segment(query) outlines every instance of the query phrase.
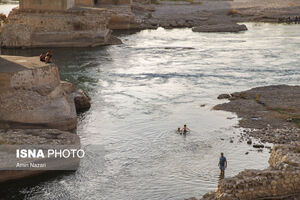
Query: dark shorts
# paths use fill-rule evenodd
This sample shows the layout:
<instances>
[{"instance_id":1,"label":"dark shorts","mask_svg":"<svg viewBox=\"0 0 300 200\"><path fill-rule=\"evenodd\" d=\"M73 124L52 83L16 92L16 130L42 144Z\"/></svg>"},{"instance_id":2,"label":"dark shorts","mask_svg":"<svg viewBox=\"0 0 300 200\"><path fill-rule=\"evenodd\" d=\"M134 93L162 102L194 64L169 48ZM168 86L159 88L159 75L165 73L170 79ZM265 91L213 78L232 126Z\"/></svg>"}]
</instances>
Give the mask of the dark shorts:
<instances>
[{"instance_id":1,"label":"dark shorts","mask_svg":"<svg viewBox=\"0 0 300 200\"><path fill-rule=\"evenodd\" d=\"M220 166L220 170L225 170L225 166Z\"/></svg>"}]
</instances>

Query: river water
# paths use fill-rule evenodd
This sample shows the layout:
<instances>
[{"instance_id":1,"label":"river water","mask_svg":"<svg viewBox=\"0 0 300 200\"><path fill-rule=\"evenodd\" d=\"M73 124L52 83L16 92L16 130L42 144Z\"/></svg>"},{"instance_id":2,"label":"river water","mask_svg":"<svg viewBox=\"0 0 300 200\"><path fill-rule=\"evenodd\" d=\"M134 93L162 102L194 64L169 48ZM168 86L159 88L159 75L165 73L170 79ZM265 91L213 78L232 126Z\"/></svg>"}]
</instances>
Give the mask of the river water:
<instances>
[{"instance_id":1,"label":"river water","mask_svg":"<svg viewBox=\"0 0 300 200\"><path fill-rule=\"evenodd\" d=\"M118 200L122 199L139 200L179 200L194 196L199 197L207 192L215 189L219 180L218 159L220 152L224 152L228 160L227 177L235 175L244 169L261 169L266 167L269 154L267 149L259 153L243 142L240 142L238 136L243 130L236 127L238 120L234 114L225 112L211 110L214 105L225 102L217 99L218 94L244 90L254 87L275 84L297 84L300 79L299 61L300 51L299 25L282 25L247 23L249 31L242 33L194 33L189 29L178 29L166 30L162 28L155 30L146 30L130 34L118 34L125 44L121 45L93 48L67 49L53 49L54 59L59 68L63 80L69 81L88 92L92 99L92 106L89 111L79 116L78 131L83 147L88 151L77 172L65 174L42 180L34 180L29 184L24 183L7 185L0 193L3 199L79 199L93 199ZM33 56L39 55L42 49L20 50L2 50L2 54ZM176 134L175 129L185 124L191 129L191 133L185 136ZM229 142L233 137L233 143Z\"/></svg>"}]
</instances>

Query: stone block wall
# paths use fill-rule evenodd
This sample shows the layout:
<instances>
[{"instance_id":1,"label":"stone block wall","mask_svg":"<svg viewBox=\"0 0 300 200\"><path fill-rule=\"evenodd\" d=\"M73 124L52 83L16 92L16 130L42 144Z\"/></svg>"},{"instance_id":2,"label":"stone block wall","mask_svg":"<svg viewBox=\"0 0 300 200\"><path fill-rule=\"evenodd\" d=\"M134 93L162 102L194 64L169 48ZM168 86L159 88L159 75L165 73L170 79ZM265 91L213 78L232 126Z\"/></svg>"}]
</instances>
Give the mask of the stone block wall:
<instances>
[{"instance_id":1,"label":"stone block wall","mask_svg":"<svg viewBox=\"0 0 300 200\"><path fill-rule=\"evenodd\" d=\"M24 67L22 69L24 70L17 70L15 71L11 70L8 72L0 72L0 90L17 89L21 88L24 89L30 89L38 87L44 87L53 88L57 87L60 83L60 78L59 74L58 69L55 65L51 64L48 65L39 61L36 57L34 58L30 58L24 59L19 57L11 56L1 56L0 59L4 59L8 61L5 64L7 68L16 63L20 65L24 64L25 65L33 65L37 66L33 68L29 67L28 68Z\"/></svg>"},{"instance_id":2,"label":"stone block wall","mask_svg":"<svg viewBox=\"0 0 300 200\"><path fill-rule=\"evenodd\" d=\"M44 10L61 11L66 10L73 7L74 5L74 0L34 0L21 0L19 1L20 9L23 10Z\"/></svg>"},{"instance_id":3,"label":"stone block wall","mask_svg":"<svg viewBox=\"0 0 300 200\"><path fill-rule=\"evenodd\" d=\"M11 12L7 23L3 25L0 35L0 46L8 48L23 47L59 47L94 46L106 44L110 37L110 30L107 28L111 12L105 9L98 8L96 9L72 10L65 12L56 12L21 11L17 9Z\"/></svg>"},{"instance_id":4,"label":"stone block wall","mask_svg":"<svg viewBox=\"0 0 300 200\"><path fill-rule=\"evenodd\" d=\"M22 71L12 74L12 76L10 80L10 86L14 88L23 88L30 89L37 86L42 87L46 87L53 88L57 87L60 83L59 73L57 67L54 65L49 65L49 66L38 68L31 70L26 70Z\"/></svg>"},{"instance_id":5,"label":"stone block wall","mask_svg":"<svg viewBox=\"0 0 300 200\"><path fill-rule=\"evenodd\" d=\"M66 84L61 84L57 66L54 64L45 64L44 62L40 62L39 57L0 56L0 58L8 61L6 65L7 70L0 69L0 129L19 128L52 128L62 130L75 130L77 125L77 116L73 94L75 90L73 85L66 87ZM17 70L8 70L13 68ZM23 66L18 68L15 66Z\"/></svg>"},{"instance_id":6,"label":"stone block wall","mask_svg":"<svg viewBox=\"0 0 300 200\"><path fill-rule=\"evenodd\" d=\"M95 4L95 0L75 0L75 5L78 6L86 6L93 7Z\"/></svg>"}]
</instances>

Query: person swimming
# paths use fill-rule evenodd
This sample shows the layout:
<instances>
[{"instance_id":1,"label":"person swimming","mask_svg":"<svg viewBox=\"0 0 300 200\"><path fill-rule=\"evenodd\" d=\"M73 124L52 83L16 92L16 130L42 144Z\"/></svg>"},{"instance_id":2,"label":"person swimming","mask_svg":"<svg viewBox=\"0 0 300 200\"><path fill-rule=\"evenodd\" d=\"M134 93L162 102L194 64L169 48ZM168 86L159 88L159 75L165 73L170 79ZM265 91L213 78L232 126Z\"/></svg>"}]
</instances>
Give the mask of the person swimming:
<instances>
[{"instance_id":1,"label":"person swimming","mask_svg":"<svg viewBox=\"0 0 300 200\"><path fill-rule=\"evenodd\" d=\"M178 134L181 134L182 133L180 128L178 128L177 131Z\"/></svg>"},{"instance_id":2,"label":"person swimming","mask_svg":"<svg viewBox=\"0 0 300 200\"><path fill-rule=\"evenodd\" d=\"M191 129L187 128L187 125L185 124L182 130L183 133L185 134L191 131L189 130Z\"/></svg>"}]
</instances>

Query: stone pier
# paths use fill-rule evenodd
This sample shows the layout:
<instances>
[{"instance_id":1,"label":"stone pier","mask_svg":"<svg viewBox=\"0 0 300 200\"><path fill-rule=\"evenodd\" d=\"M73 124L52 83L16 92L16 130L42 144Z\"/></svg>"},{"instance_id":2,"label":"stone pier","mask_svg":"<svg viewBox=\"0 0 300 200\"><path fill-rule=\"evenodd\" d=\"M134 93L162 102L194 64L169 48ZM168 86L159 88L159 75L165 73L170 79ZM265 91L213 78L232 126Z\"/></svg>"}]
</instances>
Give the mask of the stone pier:
<instances>
[{"instance_id":1,"label":"stone pier","mask_svg":"<svg viewBox=\"0 0 300 200\"><path fill-rule=\"evenodd\" d=\"M111 31L108 27L111 11L104 8L80 7L75 7L65 10L56 10L51 8L50 10L36 9L31 9L30 7L26 7L26 9L14 9L3 24L0 30L0 46L3 48L19 48L48 47L91 47L112 44L119 44L121 40L117 40L111 35Z\"/></svg>"},{"instance_id":2,"label":"stone pier","mask_svg":"<svg viewBox=\"0 0 300 200\"><path fill-rule=\"evenodd\" d=\"M58 69L55 64L46 64L40 61L38 57L27 57L5 56L0 56L0 129L23 128L51 128L71 131L76 129L77 123L77 117L76 110L81 108L76 108L75 103L78 99L85 99L88 101L90 100L84 92L76 90L74 86L70 83L64 82L60 80Z\"/></svg>"}]
</instances>

